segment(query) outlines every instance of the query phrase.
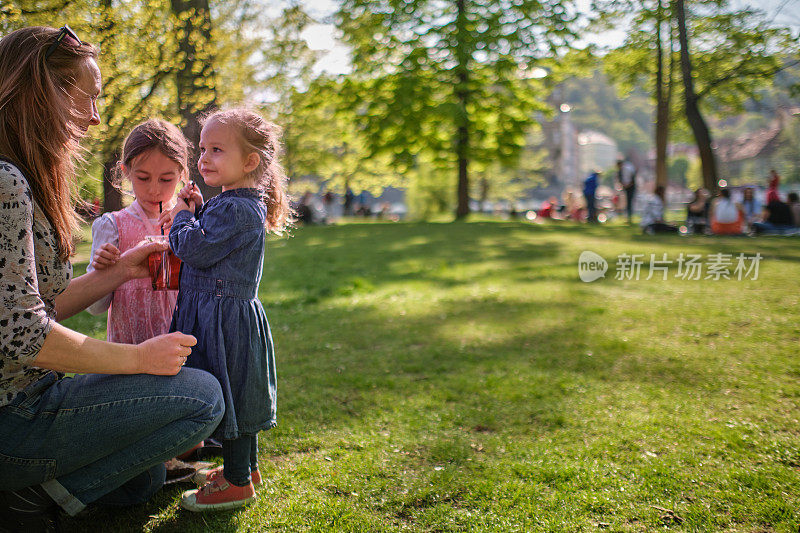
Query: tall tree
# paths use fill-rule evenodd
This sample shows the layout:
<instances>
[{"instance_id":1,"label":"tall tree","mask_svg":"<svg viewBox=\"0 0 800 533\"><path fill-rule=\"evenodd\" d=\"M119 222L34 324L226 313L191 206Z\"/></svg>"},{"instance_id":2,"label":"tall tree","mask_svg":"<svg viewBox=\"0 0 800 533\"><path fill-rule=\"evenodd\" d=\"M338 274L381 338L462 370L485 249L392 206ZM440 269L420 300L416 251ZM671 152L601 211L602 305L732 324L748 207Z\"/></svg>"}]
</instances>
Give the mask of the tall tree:
<instances>
[{"instance_id":1,"label":"tall tree","mask_svg":"<svg viewBox=\"0 0 800 533\"><path fill-rule=\"evenodd\" d=\"M210 6L208 0L170 0L173 14L180 23L178 29L178 65L176 71L175 81L177 92L177 104L181 120L181 126L186 137L194 146L198 146L200 135L200 118L216 106L217 100L217 90ZM208 187L199 177L199 171L191 165L191 176L197 183L206 198L218 193L220 188Z\"/></svg>"},{"instance_id":2,"label":"tall tree","mask_svg":"<svg viewBox=\"0 0 800 533\"><path fill-rule=\"evenodd\" d=\"M657 0L656 23L656 76L655 80L656 98L655 140L656 150L655 180L657 185L666 187L668 182L667 149L668 145L671 101L673 84L674 47L673 46L671 16L665 14L664 0ZM664 63L664 40L663 31L665 24L667 28L667 39L668 47L667 51L668 63L666 70ZM665 82L665 70L667 78Z\"/></svg>"},{"instance_id":3,"label":"tall tree","mask_svg":"<svg viewBox=\"0 0 800 533\"><path fill-rule=\"evenodd\" d=\"M676 120L686 120L693 130L703 162L704 185L714 189L717 182L711 132L704 118L704 113L728 114L740 111L747 100L758 97L761 89L770 84L776 74L794 63L800 48L788 29L773 26L764 13L751 9L732 9L729 0L698 0L689 4L673 0L638 0L595 0L592 10L601 14L596 18L603 29L625 25L627 36L624 45L606 55L604 61L613 78L623 86L634 87L644 72L650 81L656 101L658 146L662 146L669 132L663 128L674 125ZM679 92L686 112L680 115L673 113L668 126L663 121L671 89ZM688 68L689 76L683 76L683 87L678 87L672 81L673 68L667 69L666 56L670 64L678 62L683 71ZM681 42L679 56L676 61L675 52L664 52L667 45L674 50L674 40ZM665 161L660 154L656 164L661 178ZM657 56L654 62L653 49Z\"/></svg>"},{"instance_id":4,"label":"tall tree","mask_svg":"<svg viewBox=\"0 0 800 533\"><path fill-rule=\"evenodd\" d=\"M624 21L630 21L625 40L621 46L607 54L603 60L606 71L622 92L628 92L636 87L645 86L650 93L655 109L653 124L653 142L656 150L655 173L656 183L665 186L668 180L667 169L667 149L670 126L671 104L673 89L674 50L673 27L671 23L669 0L598 0L593 3L593 10L599 14L594 21L601 30L616 28Z\"/></svg>"},{"instance_id":5,"label":"tall tree","mask_svg":"<svg viewBox=\"0 0 800 533\"><path fill-rule=\"evenodd\" d=\"M401 0L344 0L334 19L353 51L354 74L347 88L356 96L351 100L359 121L368 135L371 151L389 153L400 170L412 168L420 153L427 152L434 160L447 163L457 174L456 217L464 217L469 211L469 170L471 164L488 164L492 161L513 164L518 158L535 110L544 108L542 95L534 93L537 84L520 73L526 68L533 68L539 58L556 53L566 47L574 36L572 25L576 17L571 1L533 0L522 2L511 0L421 0L411 3Z\"/></svg>"},{"instance_id":6,"label":"tall tree","mask_svg":"<svg viewBox=\"0 0 800 533\"><path fill-rule=\"evenodd\" d=\"M693 73L686 19L684 0L675 0L674 8L680 44L680 60L684 91L684 102L686 118L693 132L697 145L702 167L703 184L706 189L713 191L717 189L717 168L715 156L712 149L711 133L704 119L698 104L698 97L694 87Z\"/></svg>"},{"instance_id":7,"label":"tall tree","mask_svg":"<svg viewBox=\"0 0 800 533\"><path fill-rule=\"evenodd\" d=\"M690 9L683 0L675 0L674 15L677 22L681 47L681 66L684 83L684 97L687 120L692 128L701 157L704 186L715 189L718 182L717 167L712 148L712 139L702 115L702 103L707 102L706 109L719 109L727 113L742 111L745 100L758 97L763 86L771 85L776 75L788 67L799 64L800 43L788 28L775 27L764 13L750 8L733 10L727 0L699 2ZM689 44L689 32L693 40Z\"/></svg>"}]
</instances>

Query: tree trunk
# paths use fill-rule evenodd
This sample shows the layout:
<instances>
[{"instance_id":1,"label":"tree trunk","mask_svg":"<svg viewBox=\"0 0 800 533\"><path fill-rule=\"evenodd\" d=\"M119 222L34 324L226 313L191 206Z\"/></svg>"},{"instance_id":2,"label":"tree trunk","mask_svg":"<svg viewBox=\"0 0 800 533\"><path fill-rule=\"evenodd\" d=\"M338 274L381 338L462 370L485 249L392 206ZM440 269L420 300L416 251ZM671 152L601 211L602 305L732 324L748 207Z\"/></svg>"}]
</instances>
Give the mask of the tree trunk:
<instances>
[{"instance_id":1,"label":"tree trunk","mask_svg":"<svg viewBox=\"0 0 800 533\"><path fill-rule=\"evenodd\" d=\"M677 18L680 46L681 71L683 79L686 117L692 129L698 149L701 161L704 187L713 193L717 188L717 174L716 163L712 148L712 141L710 132L698 106L698 98L694 89L686 23L686 16L684 0L675 0L675 14Z\"/></svg>"},{"instance_id":2,"label":"tree trunk","mask_svg":"<svg viewBox=\"0 0 800 533\"><path fill-rule=\"evenodd\" d=\"M215 73L213 67L213 57L211 51L211 25L209 0L171 0L172 13L184 25L180 28L179 53L182 61L176 75L177 100L183 133L194 147L198 146L201 127L198 121L202 116L212 110L216 105ZM196 165L190 165L190 179L194 179L206 200L220 192L220 188L206 186L200 177Z\"/></svg>"},{"instance_id":3,"label":"tree trunk","mask_svg":"<svg viewBox=\"0 0 800 533\"><path fill-rule=\"evenodd\" d=\"M106 137L103 147L103 155L105 159L103 166L102 181L103 192L102 211L107 212L122 210L122 195L120 190L114 186L114 175L120 156L119 149L116 140L112 145ZM113 7L112 0L101 0L100 5L103 23L99 29L101 34L100 47L106 50L113 49L112 40L116 38L115 30L115 20L112 14Z\"/></svg>"},{"instance_id":4,"label":"tree trunk","mask_svg":"<svg viewBox=\"0 0 800 533\"><path fill-rule=\"evenodd\" d=\"M656 177L656 185L666 187L668 183L667 160L667 149L669 130L670 98L670 90L665 91L662 31L664 19L662 0L658 0L656 27L656 60L657 65L656 76L656 124L655 133L656 155L655 173Z\"/></svg>"},{"instance_id":5,"label":"tree trunk","mask_svg":"<svg viewBox=\"0 0 800 533\"><path fill-rule=\"evenodd\" d=\"M469 80L468 67L469 56L466 50L467 42L467 17L465 0L456 0L457 12L457 49L456 54L458 63L456 69L457 81L455 93L458 103L458 112L456 120L457 130L455 144L458 167L457 200L456 219L462 219L470 213L469 198L468 156L469 148L469 118L467 109L469 96L468 87Z\"/></svg>"},{"instance_id":6,"label":"tree trunk","mask_svg":"<svg viewBox=\"0 0 800 533\"><path fill-rule=\"evenodd\" d=\"M117 211L122 209L122 195L119 189L113 185L114 174L119 158L119 153L115 152L111 156L103 165L103 212Z\"/></svg>"}]
</instances>

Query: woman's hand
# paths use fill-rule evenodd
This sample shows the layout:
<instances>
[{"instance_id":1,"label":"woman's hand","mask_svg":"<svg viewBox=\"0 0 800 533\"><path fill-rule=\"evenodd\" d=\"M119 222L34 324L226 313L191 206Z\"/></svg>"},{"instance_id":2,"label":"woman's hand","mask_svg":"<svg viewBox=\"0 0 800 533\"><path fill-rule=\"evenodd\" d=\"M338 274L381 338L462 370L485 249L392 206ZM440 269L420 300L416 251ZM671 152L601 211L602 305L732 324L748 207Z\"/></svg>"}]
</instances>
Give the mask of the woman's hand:
<instances>
[{"instance_id":1,"label":"woman's hand","mask_svg":"<svg viewBox=\"0 0 800 533\"><path fill-rule=\"evenodd\" d=\"M174 332L151 338L137 345L137 357L138 361L137 368L143 373L157 375L176 375L185 363L187 358L191 353L191 347L198 343L195 337L178 332Z\"/></svg>"},{"instance_id":2,"label":"woman's hand","mask_svg":"<svg viewBox=\"0 0 800 533\"><path fill-rule=\"evenodd\" d=\"M101 270L116 264L121 255L119 249L111 243L106 243L96 250L91 262L91 266L96 270Z\"/></svg>"},{"instance_id":3,"label":"woman's hand","mask_svg":"<svg viewBox=\"0 0 800 533\"><path fill-rule=\"evenodd\" d=\"M166 243L152 242L150 243L143 243L132 248L121 254L115 266L124 269L124 278L129 279L144 278L149 277L148 256L152 253L161 252L169 248Z\"/></svg>"}]
</instances>

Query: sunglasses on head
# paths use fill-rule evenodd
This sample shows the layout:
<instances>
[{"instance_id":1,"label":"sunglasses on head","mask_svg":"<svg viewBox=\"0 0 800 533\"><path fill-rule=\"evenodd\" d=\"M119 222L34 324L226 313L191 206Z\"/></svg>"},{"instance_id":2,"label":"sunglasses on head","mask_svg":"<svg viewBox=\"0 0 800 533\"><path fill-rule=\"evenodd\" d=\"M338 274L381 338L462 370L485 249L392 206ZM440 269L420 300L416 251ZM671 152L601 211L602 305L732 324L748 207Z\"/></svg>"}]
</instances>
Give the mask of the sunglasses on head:
<instances>
[{"instance_id":1,"label":"sunglasses on head","mask_svg":"<svg viewBox=\"0 0 800 533\"><path fill-rule=\"evenodd\" d=\"M78 47L83 44L72 29L68 25L64 25L60 30L54 42L48 48L45 55L45 59L48 59L55 51L62 42L67 41L70 46Z\"/></svg>"}]
</instances>

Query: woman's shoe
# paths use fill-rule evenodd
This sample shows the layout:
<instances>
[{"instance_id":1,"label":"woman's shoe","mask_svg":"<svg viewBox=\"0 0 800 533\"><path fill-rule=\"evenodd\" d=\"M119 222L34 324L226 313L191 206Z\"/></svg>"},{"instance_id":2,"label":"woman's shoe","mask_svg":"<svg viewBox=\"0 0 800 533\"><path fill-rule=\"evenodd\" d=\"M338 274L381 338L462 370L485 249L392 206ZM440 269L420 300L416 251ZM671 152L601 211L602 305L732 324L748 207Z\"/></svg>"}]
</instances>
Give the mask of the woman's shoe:
<instances>
[{"instance_id":1,"label":"woman's shoe","mask_svg":"<svg viewBox=\"0 0 800 533\"><path fill-rule=\"evenodd\" d=\"M195 489L184 492L181 499L181 506L186 509L195 512L223 510L241 507L255 500L255 491L252 482L242 487L231 484L222 476L215 476L215 478L207 483L201 489Z\"/></svg>"},{"instance_id":2,"label":"woman's shoe","mask_svg":"<svg viewBox=\"0 0 800 533\"><path fill-rule=\"evenodd\" d=\"M59 511L58 507L52 499L39 485L13 491L6 491L0 492L0 533L47 533L60 531Z\"/></svg>"},{"instance_id":3,"label":"woman's shoe","mask_svg":"<svg viewBox=\"0 0 800 533\"><path fill-rule=\"evenodd\" d=\"M187 461L200 449L204 446L204 441L200 441L200 442L187 451L180 454L176 456L176 459L183 461Z\"/></svg>"}]
</instances>

